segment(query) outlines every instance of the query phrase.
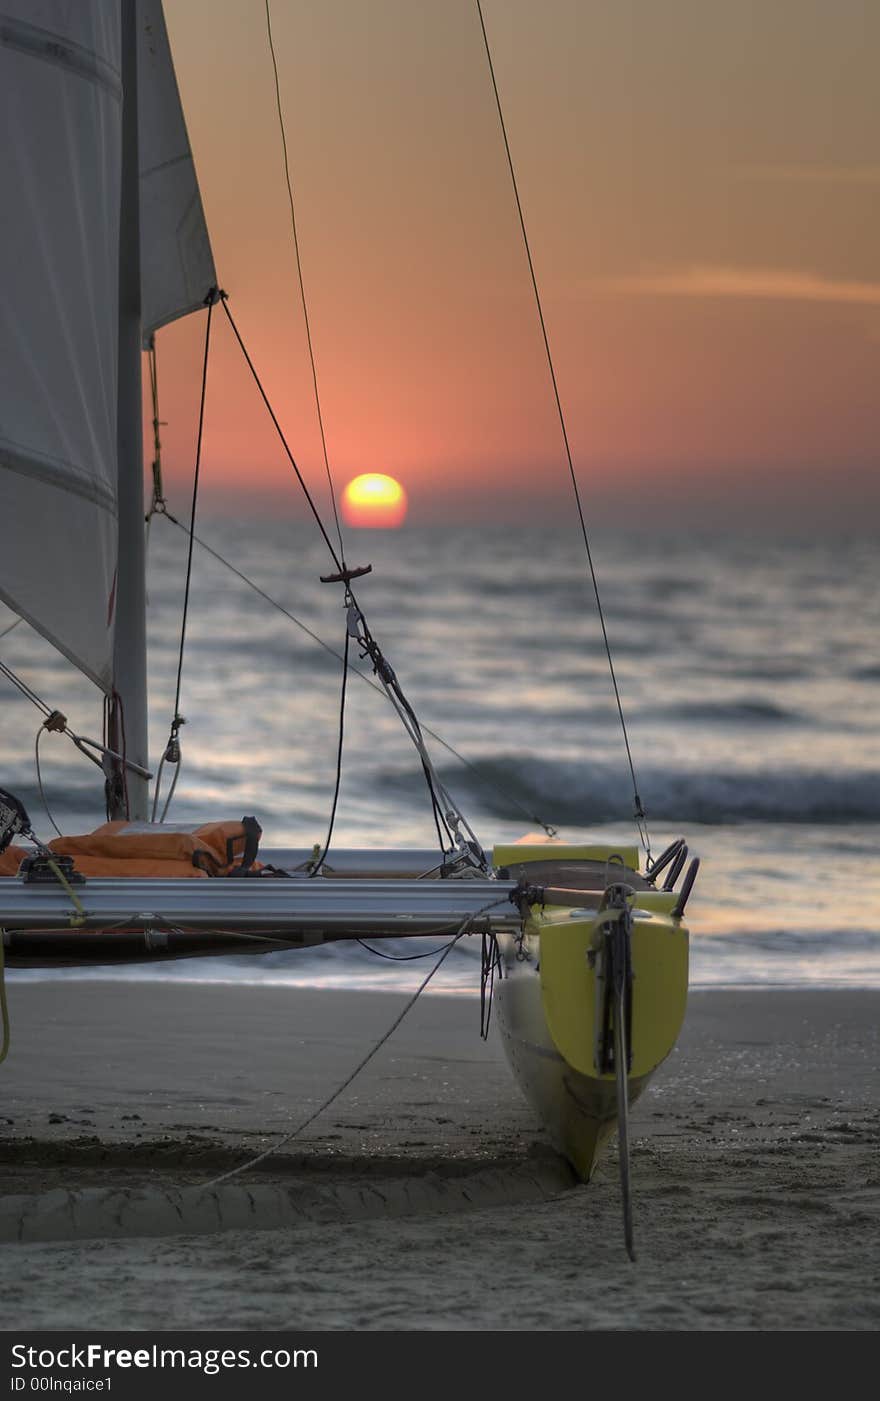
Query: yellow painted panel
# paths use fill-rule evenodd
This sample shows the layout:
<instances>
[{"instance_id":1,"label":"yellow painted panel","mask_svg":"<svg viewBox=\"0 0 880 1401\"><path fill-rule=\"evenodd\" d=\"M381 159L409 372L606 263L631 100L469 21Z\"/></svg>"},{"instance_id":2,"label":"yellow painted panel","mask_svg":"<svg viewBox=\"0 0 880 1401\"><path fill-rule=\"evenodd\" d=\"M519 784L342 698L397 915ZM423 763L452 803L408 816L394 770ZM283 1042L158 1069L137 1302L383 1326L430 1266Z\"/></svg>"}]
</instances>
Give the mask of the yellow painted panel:
<instances>
[{"instance_id":1,"label":"yellow painted panel","mask_svg":"<svg viewBox=\"0 0 880 1401\"><path fill-rule=\"evenodd\" d=\"M653 914L670 915L680 897L677 891L667 892L660 890L645 890L636 892L632 902L633 909L649 911Z\"/></svg>"},{"instance_id":2,"label":"yellow painted panel","mask_svg":"<svg viewBox=\"0 0 880 1401\"><path fill-rule=\"evenodd\" d=\"M634 1078L648 1074L671 1052L679 1033L685 1013L688 981L688 932L680 923L658 915L652 918L634 919L632 936L633 984L632 1035L633 1061L630 1073ZM555 919L535 922L540 931L540 974L544 1014L554 1044L567 1063L580 1073L596 1078L595 1039L597 1009L596 976L586 957L598 932L599 920Z\"/></svg>"}]
</instances>

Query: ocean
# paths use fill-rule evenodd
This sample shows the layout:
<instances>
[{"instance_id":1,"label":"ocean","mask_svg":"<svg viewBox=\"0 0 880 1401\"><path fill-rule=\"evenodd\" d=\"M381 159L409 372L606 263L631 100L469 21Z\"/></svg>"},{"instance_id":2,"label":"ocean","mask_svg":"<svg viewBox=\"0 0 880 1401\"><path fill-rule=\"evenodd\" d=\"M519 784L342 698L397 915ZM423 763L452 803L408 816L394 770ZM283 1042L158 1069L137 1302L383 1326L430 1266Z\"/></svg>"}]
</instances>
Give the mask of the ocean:
<instances>
[{"instance_id":1,"label":"ocean","mask_svg":"<svg viewBox=\"0 0 880 1401\"><path fill-rule=\"evenodd\" d=\"M880 669L877 544L868 538L830 541L600 531L592 542L617 674L654 853L682 834L703 863L688 912L692 936L692 986L880 986ZM348 562L374 565L357 594L370 626L423 723L465 756L471 769L429 739L436 765L484 846L517 838L541 819L569 840L633 841L632 789L581 540L575 529L475 525L347 533ZM334 784L341 670L338 659L197 547L183 679L183 768L169 818L181 822L256 814L267 846L311 846L324 840ZM416 753L387 701L356 677L349 678L343 776L334 840L337 845L434 845L434 826ZM201 536L333 649L342 649L345 621L340 587L319 582L329 565L324 545L304 522L214 519L201 522ZM251 981L338 987L414 988L431 964L383 960L355 944L317 950L121 969L89 977ZM173 702L185 562L185 538L172 524L156 519L149 540L151 744L154 766L167 736ZM86 735L100 734L100 701L93 687L23 623L0 639L0 656ZM51 814L64 832L87 831L104 819L100 776L62 736L46 735L41 744L43 784ZM41 837L53 836L34 778L34 739L40 716L3 681L0 783L22 797ZM429 989L460 993L479 989L479 952L474 939L456 948ZM19 971L9 978L87 976ZM382 947L410 954L410 943Z\"/></svg>"}]
</instances>

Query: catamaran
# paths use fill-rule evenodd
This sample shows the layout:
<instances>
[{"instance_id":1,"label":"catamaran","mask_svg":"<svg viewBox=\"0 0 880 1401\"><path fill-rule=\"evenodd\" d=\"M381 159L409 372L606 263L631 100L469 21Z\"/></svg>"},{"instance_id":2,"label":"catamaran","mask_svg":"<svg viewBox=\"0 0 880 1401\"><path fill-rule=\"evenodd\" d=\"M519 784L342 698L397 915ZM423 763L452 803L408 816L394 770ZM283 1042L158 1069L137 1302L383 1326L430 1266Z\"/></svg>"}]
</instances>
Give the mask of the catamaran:
<instances>
[{"instance_id":1,"label":"catamaran","mask_svg":"<svg viewBox=\"0 0 880 1401\"><path fill-rule=\"evenodd\" d=\"M0 924L8 966L64 967L296 949L346 939L477 935L483 939L483 992L494 984L501 1034L512 1070L563 1154L585 1180L616 1129L629 1223L628 1109L675 1043L685 1014L689 935L682 918L698 867L681 839L641 869L639 847L562 842L548 830L485 850L433 764L426 733L366 621L355 592L362 568L351 568L327 531L265 394L217 278L160 0L1 0L0 87L5 136L0 155L6 214L0 225L0 322L5 350L0 393L0 598L95 684L105 712L102 739L85 737L0 659L2 674L42 711L41 729L63 732L102 771L108 822L93 832L41 841L17 796L0 789ZM437 849L365 849L264 847L258 820L225 814L187 828L165 820L180 766L180 668L174 718L151 796L147 728L142 361L162 326L187 314L204 317L206 369L212 317L220 311L231 323L330 553L327 583L342 590L348 618L344 661L355 646L413 741L437 828ZM477 5L508 161L510 157L486 31ZM199 469L198 456L187 546L191 565ZM151 513L167 509L155 473ZM159 791L163 770L174 775L162 806ZM636 818L644 835L642 806L636 792Z\"/></svg>"}]
</instances>

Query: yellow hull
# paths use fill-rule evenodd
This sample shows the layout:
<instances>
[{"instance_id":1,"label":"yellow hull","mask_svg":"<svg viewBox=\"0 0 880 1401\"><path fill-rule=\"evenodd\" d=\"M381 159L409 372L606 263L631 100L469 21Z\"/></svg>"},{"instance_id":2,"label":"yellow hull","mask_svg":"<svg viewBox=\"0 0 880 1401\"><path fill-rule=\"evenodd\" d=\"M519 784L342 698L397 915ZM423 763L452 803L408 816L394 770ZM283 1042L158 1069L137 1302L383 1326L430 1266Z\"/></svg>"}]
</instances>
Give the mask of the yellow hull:
<instances>
[{"instance_id":1,"label":"yellow hull","mask_svg":"<svg viewBox=\"0 0 880 1401\"><path fill-rule=\"evenodd\" d=\"M684 1018L688 980L688 930L672 912L677 897L648 888L635 869L636 853L608 848L560 848L536 846L496 849L494 863L520 875L541 863L541 884L563 883L546 879L545 868L557 865L566 872L578 871L585 886L583 908L534 907L523 936L501 935L502 976L496 990L499 1024L506 1053L516 1078L546 1126L553 1141L585 1181L592 1175L602 1149L617 1127L616 1077L599 1069L599 1045L604 991L600 959L595 958L608 914L598 910L606 885L632 883L631 912L632 986L631 1041L632 1062L628 1075L628 1099L635 1103L659 1065L673 1049Z\"/></svg>"}]
</instances>

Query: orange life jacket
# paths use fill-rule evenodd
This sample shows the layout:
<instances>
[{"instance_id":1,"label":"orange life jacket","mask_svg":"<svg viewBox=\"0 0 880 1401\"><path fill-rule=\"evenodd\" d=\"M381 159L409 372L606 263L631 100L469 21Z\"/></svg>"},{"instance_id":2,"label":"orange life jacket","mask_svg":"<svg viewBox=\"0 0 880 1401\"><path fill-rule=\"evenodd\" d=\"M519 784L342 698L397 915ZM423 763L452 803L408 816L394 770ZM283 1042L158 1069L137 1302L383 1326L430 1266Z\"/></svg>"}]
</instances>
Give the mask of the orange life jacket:
<instances>
[{"instance_id":1,"label":"orange life jacket","mask_svg":"<svg viewBox=\"0 0 880 1401\"><path fill-rule=\"evenodd\" d=\"M17 875L21 861L33 853L21 846L10 845L0 856L0 877Z\"/></svg>"},{"instance_id":2,"label":"orange life jacket","mask_svg":"<svg viewBox=\"0 0 880 1401\"><path fill-rule=\"evenodd\" d=\"M88 877L146 877L201 878L248 874L263 869L255 857L261 830L255 818L244 818L238 821L214 822L195 827L188 831L173 831L159 825L149 829L122 821L108 822L86 835L57 838L47 844L53 853L72 857L76 871ZM32 853L20 847L11 846L0 857L0 876L16 876L22 858Z\"/></svg>"}]
</instances>

